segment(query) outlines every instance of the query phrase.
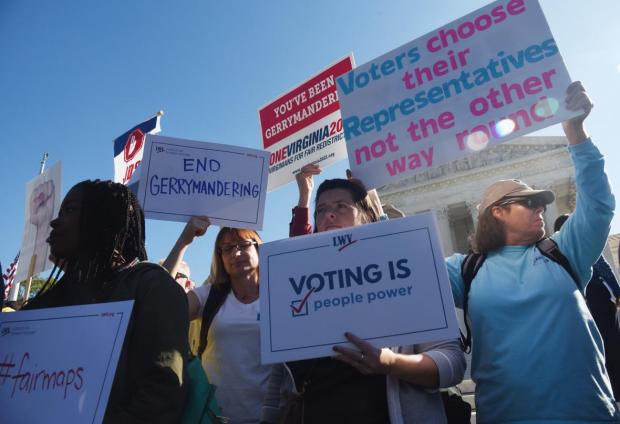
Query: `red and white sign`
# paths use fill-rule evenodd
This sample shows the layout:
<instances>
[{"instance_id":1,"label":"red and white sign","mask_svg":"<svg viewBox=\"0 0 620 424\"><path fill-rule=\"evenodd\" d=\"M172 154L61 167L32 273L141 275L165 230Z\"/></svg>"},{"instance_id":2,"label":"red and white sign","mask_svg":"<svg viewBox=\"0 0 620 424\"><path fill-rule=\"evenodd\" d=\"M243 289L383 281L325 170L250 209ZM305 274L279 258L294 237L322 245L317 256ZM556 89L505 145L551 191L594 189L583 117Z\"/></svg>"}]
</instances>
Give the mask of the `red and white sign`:
<instances>
[{"instance_id":1,"label":"red and white sign","mask_svg":"<svg viewBox=\"0 0 620 424\"><path fill-rule=\"evenodd\" d=\"M114 177L114 181L127 185L137 182L138 173L136 173L142 159L146 134L156 134L161 131L160 124L160 119L164 112L160 111L152 118L135 126L114 140L114 166L115 170Z\"/></svg>"},{"instance_id":2,"label":"red and white sign","mask_svg":"<svg viewBox=\"0 0 620 424\"><path fill-rule=\"evenodd\" d=\"M259 117L263 147L270 152L268 192L293 180L296 173L307 163L316 163L324 167L346 158L346 150L335 78L352 70L354 58L350 55L327 68L292 90L259 109Z\"/></svg>"}]
</instances>

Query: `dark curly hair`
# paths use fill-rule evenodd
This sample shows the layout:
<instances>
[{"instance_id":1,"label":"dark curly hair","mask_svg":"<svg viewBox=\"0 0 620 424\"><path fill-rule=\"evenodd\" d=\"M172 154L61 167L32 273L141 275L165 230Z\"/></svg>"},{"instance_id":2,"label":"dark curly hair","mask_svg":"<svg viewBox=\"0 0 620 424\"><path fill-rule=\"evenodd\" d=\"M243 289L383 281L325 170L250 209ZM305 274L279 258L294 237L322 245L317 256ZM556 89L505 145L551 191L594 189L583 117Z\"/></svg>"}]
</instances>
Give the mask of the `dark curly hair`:
<instances>
[{"instance_id":1,"label":"dark curly hair","mask_svg":"<svg viewBox=\"0 0 620 424\"><path fill-rule=\"evenodd\" d=\"M75 185L71 190L81 189L83 194L79 227L79 252L76 258L65 260L59 258L43 288L37 296L43 294L58 277L61 271L65 271L63 278L76 285L87 285L97 297L103 296L106 289L106 281L109 280L116 268L136 258L141 261L146 260L144 213L135 195L124 185L107 180L85 180Z\"/></svg>"}]
</instances>

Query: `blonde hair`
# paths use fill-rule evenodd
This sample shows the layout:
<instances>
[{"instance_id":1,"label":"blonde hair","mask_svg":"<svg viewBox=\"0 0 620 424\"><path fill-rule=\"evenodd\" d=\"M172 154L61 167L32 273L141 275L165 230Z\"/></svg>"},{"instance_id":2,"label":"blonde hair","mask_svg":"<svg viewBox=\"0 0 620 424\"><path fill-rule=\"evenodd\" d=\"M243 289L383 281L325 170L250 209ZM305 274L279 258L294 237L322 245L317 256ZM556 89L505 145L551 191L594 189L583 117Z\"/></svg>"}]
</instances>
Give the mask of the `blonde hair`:
<instances>
[{"instance_id":1,"label":"blonde hair","mask_svg":"<svg viewBox=\"0 0 620 424\"><path fill-rule=\"evenodd\" d=\"M215 240L211 270L211 274L207 281L213 284L230 284L230 276L225 270L222 258L222 252L220 246L220 244L226 235L229 235L233 241L252 240L257 243L256 248L258 250L262 240L256 231L249 229L245 229L226 227L222 227L218 233Z\"/></svg>"}]
</instances>

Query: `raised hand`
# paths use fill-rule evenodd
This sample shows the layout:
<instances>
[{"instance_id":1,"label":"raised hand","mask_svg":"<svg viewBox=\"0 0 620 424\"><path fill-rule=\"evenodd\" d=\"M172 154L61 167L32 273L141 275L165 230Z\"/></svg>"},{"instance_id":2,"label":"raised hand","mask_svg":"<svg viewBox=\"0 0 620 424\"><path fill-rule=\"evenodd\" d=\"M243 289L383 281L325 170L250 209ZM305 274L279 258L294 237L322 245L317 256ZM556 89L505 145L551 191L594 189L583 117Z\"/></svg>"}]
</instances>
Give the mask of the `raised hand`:
<instances>
[{"instance_id":1,"label":"raised hand","mask_svg":"<svg viewBox=\"0 0 620 424\"><path fill-rule=\"evenodd\" d=\"M315 164L307 164L301 168L300 172L295 176L297 183L299 191L299 198L298 207L308 208L310 204L310 197L312 193L314 186L314 176L320 174L321 170L319 166Z\"/></svg>"},{"instance_id":2,"label":"raised hand","mask_svg":"<svg viewBox=\"0 0 620 424\"><path fill-rule=\"evenodd\" d=\"M206 232L211 223L208 217L204 216L193 216L188 222L184 228L179 238L179 239L184 245L188 245L192 243L195 237L203 236Z\"/></svg>"},{"instance_id":3,"label":"raised hand","mask_svg":"<svg viewBox=\"0 0 620 424\"><path fill-rule=\"evenodd\" d=\"M569 85L565 101L566 109L573 111L582 110L584 113L579 116L566 121L562 123L564 131L568 140L569 144L577 144L588 138L588 136L582 124L593 108L593 103L589 97L583 85L580 81L575 81Z\"/></svg>"}]
</instances>

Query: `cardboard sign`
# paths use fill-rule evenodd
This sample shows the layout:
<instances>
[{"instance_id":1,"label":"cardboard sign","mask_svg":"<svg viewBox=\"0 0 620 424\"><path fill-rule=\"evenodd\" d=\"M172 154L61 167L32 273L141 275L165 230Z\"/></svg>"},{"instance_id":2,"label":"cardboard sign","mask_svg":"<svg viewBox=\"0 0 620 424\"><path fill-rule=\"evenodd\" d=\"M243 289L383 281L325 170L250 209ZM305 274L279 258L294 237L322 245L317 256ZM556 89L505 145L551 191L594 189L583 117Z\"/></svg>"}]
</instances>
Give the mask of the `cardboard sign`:
<instances>
[{"instance_id":1,"label":"cardboard sign","mask_svg":"<svg viewBox=\"0 0 620 424\"><path fill-rule=\"evenodd\" d=\"M59 162L27 183L26 189L25 220L24 233L20 252L20 265L17 270L15 281L20 282L53 266L49 258L49 246L46 241L51 231L50 222L57 216L61 201L61 163ZM17 296L17 292L13 291L14 295ZM19 284L15 284L16 289Z\"/></svg>"},{"instance_id":2,"label":"cardboard sign","mask_svg":"<svg viewBox=\"0 0 620 424\"><path fill-rule=\"evenodd\" d=\"M268 152L228 145L185 140L160 136L148 135L141 167L141 173L138 196L147 218L186 222L192 215L207 215L213 224L239 228L262 229L264 205L266 195Z\"/></svg>"},{"instance_id":3,"label":"cardboard sign","mask_svg":"<svg viewBox=\"0 0 620 424\"><path fill-rule=\"evenodd\" d=\"M337 83L351 171L370 188L392 183L428 169L472 154L480 150L565 120L581 113L567 111L564 106L565 92L571 80L537 0L501 0L493 3L378 58L338 78Z\"/></svg>"},{"instance_id":4,"label":"cardboard sign","mask_svg":"<svg viewBox=\"0 0 620 424\"><path fill-rule=\"evenodd\" d=\"M333 345L348 345L343 334L348 331L378 347L415 344L419 342L457 338L458 328L451 290L433 214L427 213L401 219L387 221L261 244L260 255L261 359L263 363L270 363L333 355Z\"/></svg>"},{"instance_id":5,"label":"cardboard sign","mask_svg":"<svg viewBox=\"0 0 620 424\"><path fill-rule=\"evenodd\" d=\"M353 66L353 57L349 55L308 80L260 109L259 114L263 146L270 153L268 191L293 181L295 176L303 166L309 163L315 163L325 167L346 158L346 150L335 80L339 76L351 70Z\"/></svg>"},{"instance_id":6,"label":"cardboard sign","mask_svg":"<svg viewBox=\"0 0 620 424\"><path fill-rule=\"evenodd\" d=\"M114 140L114 181L127 185L132 184L137 184L137 171L143 156L143 151L146 134L156 134L161 131L160 120L163 115L163 111L159 111L154 117L135 126Z\"/></svg>"},{"instance_id":7,"label":"cardboard sign","mask_svg":"<svg viewBox=\"0 0 620 424\"><path fill-rule=\"evenodd\" d=\"M47 309L0 314L0 403L2 407L2 421L9 423L98 423L102 422L134 301L108 303Z\"/></svg>"}]
</instances>

